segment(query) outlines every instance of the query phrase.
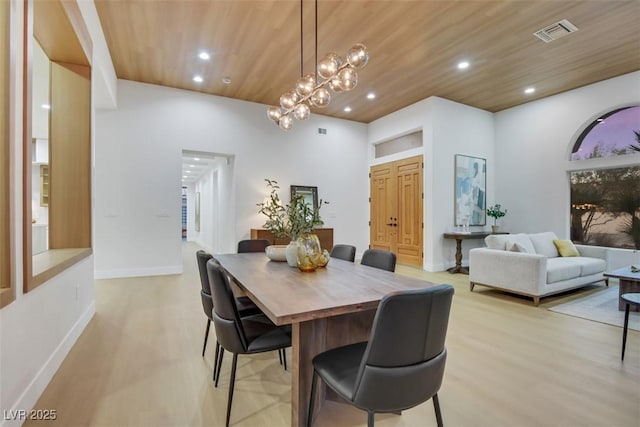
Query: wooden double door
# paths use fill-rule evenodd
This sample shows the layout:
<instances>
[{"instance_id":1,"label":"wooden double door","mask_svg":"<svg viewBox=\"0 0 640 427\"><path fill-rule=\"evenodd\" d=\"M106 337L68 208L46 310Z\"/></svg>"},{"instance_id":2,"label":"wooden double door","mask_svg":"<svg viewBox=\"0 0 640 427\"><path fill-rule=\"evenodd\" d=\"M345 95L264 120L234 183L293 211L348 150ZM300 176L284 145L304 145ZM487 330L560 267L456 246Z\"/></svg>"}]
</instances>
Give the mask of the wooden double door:
<instances>
[{"instance_id":1,"label":"wooden double door","mask_svg":"<svg viewBox=\"0 0 640 427\"><path fill-rule=\"evenodd\" d=\"M370 170L370 247L387 250L396 253L398 263L419 266L423 266L423 159L421 155L397 161L374 166Z\"/></svg>"}]
</instances>

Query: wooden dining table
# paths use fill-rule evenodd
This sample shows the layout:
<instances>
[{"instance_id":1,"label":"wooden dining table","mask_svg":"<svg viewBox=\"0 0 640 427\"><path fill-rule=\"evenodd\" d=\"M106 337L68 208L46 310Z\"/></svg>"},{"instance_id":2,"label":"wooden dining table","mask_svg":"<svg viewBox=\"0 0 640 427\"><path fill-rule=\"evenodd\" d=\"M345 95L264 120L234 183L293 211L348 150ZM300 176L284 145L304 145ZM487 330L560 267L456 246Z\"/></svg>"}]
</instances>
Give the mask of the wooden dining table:
<instances>
[{"instance_id":1,"label":"wooden dining table","mask_svg":"<svg viewBox=\"0 0 640 427\"><path fill-rule=\"evenodd\" d=\"M368 340L375 312L381 299L390 292L431 287L435 284L426 281L359 264L332 258L326 267L308 273L289 267L287 263L270 261L264 253L219 254L215 256L244 293L251 298L276 325L292 324L291 411L291 426L306 425L311 383L313 372L312 360L315 355L329 349L348 344ZM325 399L340 400L336 395L322 386L318 391L314 408L320 409Z\"/></svg>"}]
</instances>

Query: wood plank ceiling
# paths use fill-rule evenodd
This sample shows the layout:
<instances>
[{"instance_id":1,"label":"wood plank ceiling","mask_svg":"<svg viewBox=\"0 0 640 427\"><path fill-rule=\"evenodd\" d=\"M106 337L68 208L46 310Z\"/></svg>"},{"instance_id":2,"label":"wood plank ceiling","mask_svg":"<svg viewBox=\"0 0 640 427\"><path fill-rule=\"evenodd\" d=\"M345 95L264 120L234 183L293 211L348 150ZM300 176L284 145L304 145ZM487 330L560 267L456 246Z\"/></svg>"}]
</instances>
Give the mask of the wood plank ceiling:
<instances>
[{"instance_id":1,"label":"wood plank ceiling","mask_svg":"<svg viewBox=\"0 0 640 427\"><path fill-rule=\"evenodd\" d=\"M597 0L593 1L515 1L509 0L441 1L319 0L318 5L318 56L333 51L342 55L356 42L363 42L370 51L370 62L359 74L358 86L352 92L335 94L328 108L313 112L367 123L430 96L437 96L494 112L640 69L640 1ZM118 78L196 91L276 106L281 94L292 88L300 74L300 2L280 0L239 1L204 0L194 1L95 0L96 5ZM312 72L314 67L314 1L304 0L304 73ZM532 33L565 18L578 27L578 31L550 43L539 40ZM201 49L212 53L211 61L201 61L196 56ZM468 70L458 70L456 64L463 60L471 62ZM530 85L537 89L533 95L525 95L522 91ZM191 80L196 73L205 80L199 84ZM365 98L370 91L376 94L375 101ZM225 77L233 79L228 86L221 81ZM349 114L343 111L345 105L353 108Z\"/></svg>"}]
</instances>

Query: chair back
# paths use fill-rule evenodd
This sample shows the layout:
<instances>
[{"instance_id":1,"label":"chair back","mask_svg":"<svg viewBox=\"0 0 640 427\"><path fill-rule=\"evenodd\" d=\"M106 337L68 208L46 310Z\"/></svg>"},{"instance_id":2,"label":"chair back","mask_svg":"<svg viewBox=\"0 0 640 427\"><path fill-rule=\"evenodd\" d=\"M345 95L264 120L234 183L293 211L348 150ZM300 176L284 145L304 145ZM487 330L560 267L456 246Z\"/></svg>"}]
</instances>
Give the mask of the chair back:
<instances>
[{"instance_id":1,"label":"chair back","mask_svg":"<svg viewBox=\"0 0 640 427\"><path fill-rule=\"evenodd\" d=\"M242 240L238 242L238 246L237 251L238 253L259 252L265 252L266 247L271 245L271 241L267 239L253 239L249 240Z\"/></svg>"},{"instance_id":2,"label":"chair back","mask_svg":"<svg viewBox=\"0 0 640 427\"><path fill-rule=\"evenodd\" d=\"M202 250L197 250L196 255L202 290L202 292L210 295L211 293L209 281L207 273L206 264L209 260L213 258L211 254Z\"/></svg>"},{"instance_id":3,"label":"chair back","mask_svg":"<svg viewBox=\"0 0 640 427\"><path fill-rule=\"evenodd\" d=\"M247 352L247 341L233 293L229 283L228 275L224 269L214 258L207 262L206 267L211 287L213 303L213 318L217 340L223 348L237 354Z\"/></svg>"},{"instance_id":4,"label":"chair back","mask_svg":"<svg viewBox=\"0 0 640 427\"><path fill-rule=\"evenodd\" d=\"M361 264L393 272L395 272L396 260L396 255L393 253L385 250L377 249L367 249L363 254L361 261Z\"/></svg>"},{"instance_id":5,"label":"chair back","mask_svg":"<svg viewBox=\"0 0 640 427\"><path fill-rule=\"evenodd\" d=\"M353 402L367 408L375 408L376 412L395 411L411 408L431 398L439 389L442 383L446 359L445 341L454 288L449 285L439 285L425 289L397 292L384 296L377 310L368 343L360 365L353 398Z\"/></svg>"},{"instance_id":6,"label":"chair back","mask_svg":"<svg viewBox=\"0 0 640 427\"><path fill-rule=\"evenodd\" d=\"M341 244L335 244L330 253L330 257L341 259L347 261L354 262L356 253L356 247L351 245Z\"/></svg>"}]
</instances>

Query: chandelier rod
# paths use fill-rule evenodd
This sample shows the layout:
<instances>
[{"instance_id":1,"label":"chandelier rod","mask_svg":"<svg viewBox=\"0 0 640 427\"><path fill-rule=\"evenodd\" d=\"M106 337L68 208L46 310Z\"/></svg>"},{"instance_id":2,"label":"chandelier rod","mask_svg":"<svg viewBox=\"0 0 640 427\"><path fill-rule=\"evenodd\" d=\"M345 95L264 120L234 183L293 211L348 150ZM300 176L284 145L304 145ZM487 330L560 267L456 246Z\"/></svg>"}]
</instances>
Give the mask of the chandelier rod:
<instances>
[{"instance_id":1,"label":"chandelier rod","mask_svg":"<svg viewBox=\"0 0 640 427\"><path fill-rule=\"evenodd\" d=\"M318 84L318 75L317 71L318 65L318 15L318 0L315 0L315 54L315 59L314 57L315 62L314 75L315 75L316 85Z\"/></svg>"},{"instance_id":2,"label":"chandelier rod","mask_svg":"<svg viewBox=\"0 0 640 427\"><path fill-rule=\"evenodd\" d=\"M304 53L303 48L303 16L303 1L305 0L300 0L300 75L302 78L303 74L303 62L304 58L303 53Z\"/></svg>"}]
</instances>

